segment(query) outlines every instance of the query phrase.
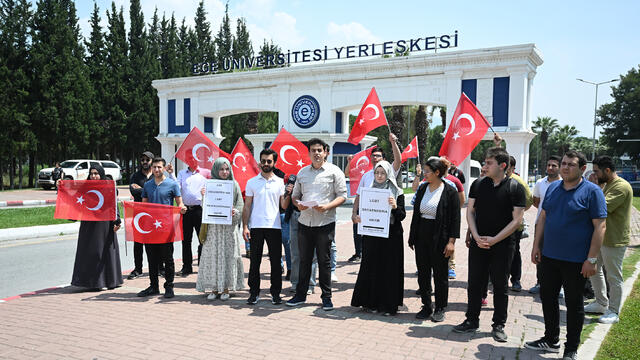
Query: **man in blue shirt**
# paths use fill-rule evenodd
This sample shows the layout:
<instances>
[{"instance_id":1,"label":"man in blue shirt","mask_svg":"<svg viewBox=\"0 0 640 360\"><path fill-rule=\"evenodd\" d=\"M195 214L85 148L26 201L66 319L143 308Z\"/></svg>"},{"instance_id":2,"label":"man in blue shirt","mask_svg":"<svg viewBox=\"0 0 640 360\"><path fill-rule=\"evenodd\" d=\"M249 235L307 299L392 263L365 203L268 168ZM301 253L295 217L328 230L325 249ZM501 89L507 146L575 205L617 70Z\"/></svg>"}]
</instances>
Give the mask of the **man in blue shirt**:
<instances>
[{"instance_id":1,"label":"man in blue shirt","mask_svg":"<svg viewBox=\"0 0 640 360\"><path fill-rule=\"evenodd\" d=\"M174 199L183 214L188 210L182 201L180 189L178 183L173 179L166 177L164 173L166 162L163 158L155 157L152 161L152 172L154 177L152 181L148 181L144 184L142 194L142 202L147 202L168 205L173 205ZM165 263L165 298L170 298L174 297L173 284L175 270L173 258L173 242L161 244L145 244L146 251L149 265L150 286L136 295L142 297L159 294L158 273L158 267L160 263Z\"/></svg>"},{"instance_id":2,"label":"man in blue shirt","mask_svg":"<svg viewBox=\"0 0 640 360\"><path fill-rule=\"evenodd\" d=\"M596 185L581 177L586 168L586 159L583 154L570 150L563 157L560 169L562 180L552 183L547 190L539 217L531 256L533 264L541 263L541 277L540 281L541 295L545 325L545 335L541 339L525 343L525 347L533 350L559 352L559 309L558 298L560 287L564 287L567 312L567 340L565 344L563 359L577 359L577 350L584 320L583 290L586 279L595 274L597 259L604 236L607 213L606 203L602 190Z\"/></svg>"}]
</instances>

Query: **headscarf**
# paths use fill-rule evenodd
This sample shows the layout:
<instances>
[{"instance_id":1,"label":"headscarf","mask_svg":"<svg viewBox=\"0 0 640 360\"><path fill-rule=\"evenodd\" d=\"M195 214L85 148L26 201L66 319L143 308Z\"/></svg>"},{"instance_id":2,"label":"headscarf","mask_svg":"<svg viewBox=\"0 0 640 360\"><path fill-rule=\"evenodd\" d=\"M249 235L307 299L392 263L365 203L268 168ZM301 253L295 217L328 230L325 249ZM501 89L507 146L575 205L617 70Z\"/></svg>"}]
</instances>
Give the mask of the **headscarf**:
<instances>
[{"instance_id":1,"label":"headscarf","mask_svg":"<svg viewBox=\"0 0 640 360\"><path fill-rule=\"evenodd\" d=\"M90 176L91 172L91 169L93 169L97 170L100 175L100 180L107 180L105 171L103 167L97 163L93 162L91 162L91 165L89 171L89 175L87 179L87 180L91 180Z\"/></svg>"},{"instance_id":2,"label":"headscarf","mask_svg":"<svg viewBox=\"0 0 640 360\"><path fill-rule=\"evenodd\" d=\"M376 188L385 189L389 189L396 200L403 191L398 187L392 166L388 161L382 160L384 161L379 161L373 169L374 173L374 180L371 187ZM387 180L381 184L376 182L375 175L375 170L380 167L385 170L387 176Z\"/></svg>"},{"instance_id":3,"label":"headscarf","mask_svg":"<svg viewBox=\"0 0 640 360\"><path fill-rule=\"evenodd\" d=\"M218 157L214 162L212 166L211 173L211 179L224 180L234 180L233 173L233 169L229 160L224 157ZM228 167L230 172L228 179L224 179L220 178L219 173L219 171L225 163Z\"/></svg>"}]
</instances>

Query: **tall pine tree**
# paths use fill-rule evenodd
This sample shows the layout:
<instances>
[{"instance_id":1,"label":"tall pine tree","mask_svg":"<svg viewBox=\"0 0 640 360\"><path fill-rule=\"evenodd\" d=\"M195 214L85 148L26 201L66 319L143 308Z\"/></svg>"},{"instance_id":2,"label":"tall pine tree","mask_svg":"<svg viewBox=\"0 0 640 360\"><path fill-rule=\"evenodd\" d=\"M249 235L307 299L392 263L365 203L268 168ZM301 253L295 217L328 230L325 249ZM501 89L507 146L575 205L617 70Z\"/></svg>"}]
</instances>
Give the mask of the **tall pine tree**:
<instances>
[{"instance_id":1,"label":"tall pine tree","mask_svg":"<svg viewBox=\"0 0 640 360\"><path fill-rule=\"evenodd\" d=\"M218 72L224 72L231 71L231 66L232 48L233 40L231 31L230 20L228 12L228 2L225 8L225 12L217 35L215 40L216 46L216 56L218 63Z\"/></svg>"},{"instance_id":2,"label":"tall pine tree","mask_svg":"<svg viewBox=\"0 0 640 360\"><path fill-rule=\"evenodd\" d=\"M216 62L215 44L212 38L211 26L206 17L207 13L204 7L204 0L201 0L197 9L194 21L195 23L194 29L195 35L195 52L191 54L194 56L194 63L208 62L212 63Z\"/></svg>"},{"instance_id":3,"label":"tall pine tree","mask_svg":"<svg viewBox=\"0 0 640 360\"><path fill-rule=\"evenodd\" d=\"M106 83L108 75L105 67L106 63L106 59L104 37L104 33L100 24L101 20L98 6L94 2L94 9L90 19L91 31L89 41L85 43L87 48L87 56L85 60L88 69L88 73L91 80L92 89L91 106L93 110L93 120L90 124L90 129L92 136L92 140L94 154L99 160L102 156L103 147L107 144L105 137L105 130L103 126L106 116L106 112L103 101L106 95Z\"/></svg>"}]
</instances>

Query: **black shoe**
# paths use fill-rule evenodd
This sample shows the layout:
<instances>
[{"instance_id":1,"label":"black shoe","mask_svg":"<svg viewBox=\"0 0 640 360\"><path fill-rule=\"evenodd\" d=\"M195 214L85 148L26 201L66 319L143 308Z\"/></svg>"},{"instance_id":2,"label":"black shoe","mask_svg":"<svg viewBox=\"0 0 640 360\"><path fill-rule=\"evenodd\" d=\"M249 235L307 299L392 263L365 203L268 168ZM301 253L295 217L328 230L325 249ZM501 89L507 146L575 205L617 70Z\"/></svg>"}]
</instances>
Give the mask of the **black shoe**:
<instances>
[{"instance_id":1,"label":"black shoe","mask_svg":"<svg viewBox=\"0 0 640 360\"><path fill-rule=\"evenodd\" d=\"M436 308L434 313L432 314L431 319L434 322L443 322L445 318L445 312L443 308Z\"/></svg>"},{"instance_id":2,"label":"black shoe","mask_svg":"<svg viewBox=\"0 0 640 360\"><path fill-rule=\"evenodd\" d=\"M291 270L287 270L285 278L285 280L290 281L291 274Z\"/></svg>"},{"instance_id":3,"label":"black shoe","mask_svg":"<svg viewBox=\"0 0 640 360\"><path fill-rule=\"evenodd\" d=\"M165 271L166 270L162 269L158 271L158 275L164 278L165 276Z\"/></svg>"},{"instance_id":4,"label":"black shoe","mask_svg":"<svg viewBox=\"0 0 640 360\"><path fill-rule=\"evenodd\" d=\"M472 324L469 320L465 320L464 322L458 325L453 327L452 331L458 333L469 333L478 332L479 328L477 325Z\"/></svg>"},{"instance_id":5,"label":"black shoe","mask_svg":"<svg viewBox=\"0 0 640 360\"><path fill-rule=\"evenodd\" d=\"M191 270L185 270L183 269L174 275L182 277L187 277L189 275L193 274L193 271Z\"/></svg>"},{"instance_id":6,"label":"black shoe","mask_svg":"<svg viewBox=\"0 0 640 360\"><path fill-rule=\"evenodd\" d=\"M502 325L494 325L491 333L495 341L500 342L507 342L507 336L505 332L504 331L504 326Z\"/></svg>"},{"instance_id":7,"label":"black shoe","mask_svg":"<svg viewBox=\"0 0 640 360\"><path fill-rule=\"evenodd\" d=\"M522 286L521 286L520 282L513 282L513 283L510 289L515 292L520 292L522 290Z\"/></svg>"},{"instance_id":8,"label":"black shoe","mask_svg":"<svg viewBox=\"0 0 640 360\"><path fill-rule=\"evenodd\" d=\"M247 301L247 304L252 305L258 304L257 303L259 299L260 298L256 295L250 295L250 296Z\"/></svg>"},{"instance_id":9,"label":"black shoe","mask_svg":"<svg viewBox=\"0 0 640 360\"><path fill-rule=\"evenodd\" d=\"M577 355L577 351L565 351L562 359L565 360L576 360L578 359Z\"/></svg>"},{"instance_id":10,"label":"black shoe","mask_svg":"<svg viewBox=\"0 0 640 360\"><path fill-rule=\"evenodd\" d=\"M135 269L128 275L127 279L130 280L132 280L136 278L141 276L142 275L142 271Z\"/></svg>"},{"instance_id":11,"label":"black shoe","mask_svg":"<svg viewBox=\"0 0 640 360\"><path fill-rule=\"evenodd\" d=\"M538 351L544 351L556 353L559 353L560 349L560 343L559 341L554 344L548 342L544 337L538 340L529 342L525 342L525 348Z\"/></svg>"},{"instance_id":12,"label":"black shoe","mask_svg":"<svg viewBox=\"0 0 640 360\"><path fill-rule=\"evenodd\" d=\"M173 288L168 287L170 288L165 288L164 298L173 298L175 296Z\"/></svg>"},{"instance_id":13,"label":"black shoe","mask_svg":"<svg viewBox=\"0 0 640 360\"><path fill-rule=\"evenodd\" d=\"M430 318L432 313L431 307L423 305L421 310L416 314L416 318L421 320L425 320Z\"/></svg>"},{"instance_id":14,"label":"black shoe","mask_svg":"<svg viewBox=\"0 0 640 360\"><path fill-rule=\"evenodd\" d=\"M330 311L334 309L333 304L330 298L323 298L322 301L322 309L326 311Z\"/></svg>"},{"instance_id":15,"label":"black shoe","mask_svg":"<svg viewBox=\"0 0 640 360\"><path fill-rule=\"evenodd\" d=\"M297 295L295 296L286 302L286 305L289 306L297 306L305 303L306 301L306 297L298 297Z\"/></svg>"},{"instance_id":16,"label":"black shoe","mask_svg":"<svg viewBox=\"0 0 640 360\"><path fill-rule=\"evenodd\" d=\"M421 289L417 289L415 293L420 296L421 294Z\"/></svg>"},{"instance_id":17,"label":"black shoe","mask_svg":"<svg viewBox=\"0 0 640 360\"><path fill-rule=\"evenodd\" d=\"M271 300L273 305L278 305L282 304L282 300L280 296L278 295L273 295Z\"/></svg>"},{"instance_id":18,"label":"black shoe","mask_svg":"<svg viewBox=\"0 0 640 360\"><path fill-rule=\"evenodd\" d=\"M138 293L137 294L138 297L145 297L153 295L157 295L160 293L158 289L159 288L154 288L150 286L144 290L143 290Z\"/></svg>"},{"instance_id":19,"label":"black shoe","mask_svg":"<svg viewBox=\"0 0 640 360\"><path fill-rule=\"evenodd\" d=\"M356 262L356 263L361 261L361 257L356 254L355 254L349 258L348 261L349 262Z\"/></svg>"}]
</instances>

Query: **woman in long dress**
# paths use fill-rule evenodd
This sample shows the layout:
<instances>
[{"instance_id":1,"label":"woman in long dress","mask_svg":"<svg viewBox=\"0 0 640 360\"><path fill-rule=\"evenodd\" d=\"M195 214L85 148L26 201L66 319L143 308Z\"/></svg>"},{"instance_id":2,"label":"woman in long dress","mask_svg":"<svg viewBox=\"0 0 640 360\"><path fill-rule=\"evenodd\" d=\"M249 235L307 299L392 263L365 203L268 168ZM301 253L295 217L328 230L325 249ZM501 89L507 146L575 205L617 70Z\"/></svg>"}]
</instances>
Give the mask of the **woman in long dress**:
<instances>
[{"instance_id":1,"label":"woman in long dress","mask_svg":"<svg viewBox=\"0 0 640 360\"><path fill-rule=\"evenodd\" d=\"M116 232L120 227L121 221L119 213L115 221L81 221L79 231L77 248L71 285L87 288L92 290L111 289L121 286L123 282L117 237ZM107 180L104 169L99 164L95 164L90 167L88 180Z\"/></svg>"},{"instance_id":2,"label":"woman in long dress","mask_svg":"<svg viewBox=\"0 0 640 360\"><path fill-rule=\"evenodd\" d=\"M369 236L362 236L362 243L363 249L360 267L351 302L352 306L363 307L365 311L374 312L380 312L386 315L395 315L403 302L404 281L403 254L403 230L401 222L406 217L403 192L397 185L391 164L386 161L379 161L374 169L374 177L373 188L389 189L391 194L388 201L392 208L391 213L388 238ZM356 222L361 222L360 216L356 216Z\"/></svg>"},{"instance_id":3,"label":"woman in long dress","mask_svg":"<svg viewBox=\"0 0 640 360\"><path fill-rule=\"evenodd\" d=\"M226 158L220 157L214 162L211 172L212 179L225 180L232 180L234 184L233 196L232 225L210 224L203 224L199 234L199 239L203 244L198 273L196 288L199 292L210 293L207 298L214 301L219 295L221 300L229 300L229 291L235 291L243 289L244 270L242 262L240 246L242 239L237 225L241 222L244 203L239 185L234 179L231 164ZM207 205L203 202L203 207Z\"/></svg>"}]
</instances>

